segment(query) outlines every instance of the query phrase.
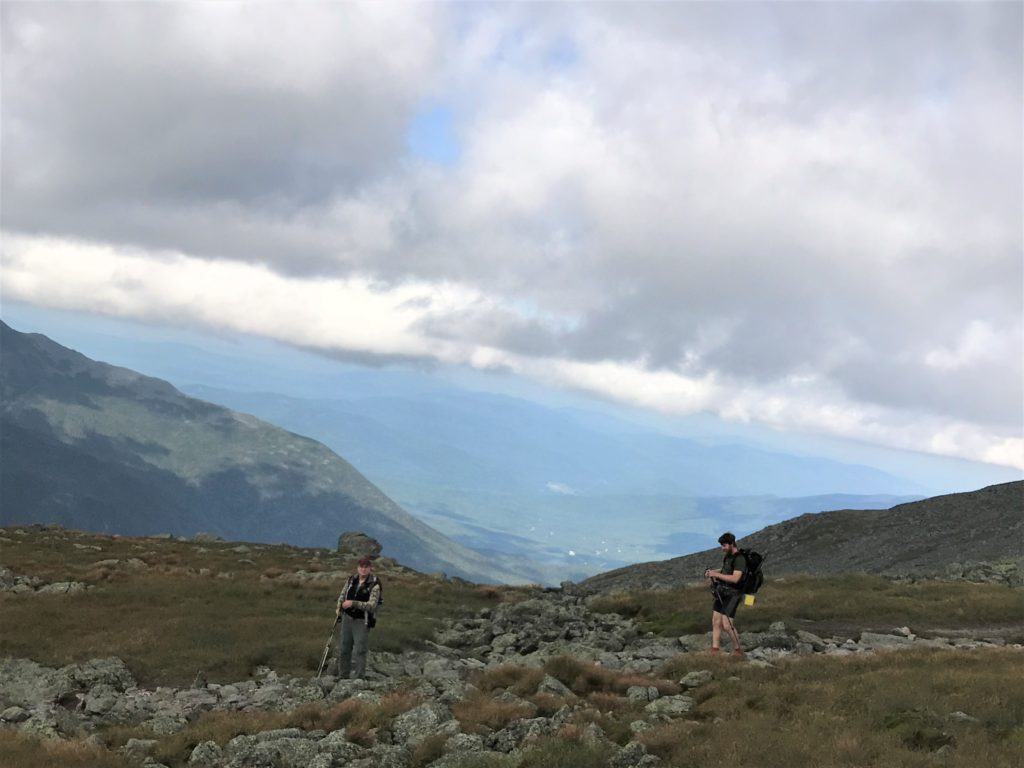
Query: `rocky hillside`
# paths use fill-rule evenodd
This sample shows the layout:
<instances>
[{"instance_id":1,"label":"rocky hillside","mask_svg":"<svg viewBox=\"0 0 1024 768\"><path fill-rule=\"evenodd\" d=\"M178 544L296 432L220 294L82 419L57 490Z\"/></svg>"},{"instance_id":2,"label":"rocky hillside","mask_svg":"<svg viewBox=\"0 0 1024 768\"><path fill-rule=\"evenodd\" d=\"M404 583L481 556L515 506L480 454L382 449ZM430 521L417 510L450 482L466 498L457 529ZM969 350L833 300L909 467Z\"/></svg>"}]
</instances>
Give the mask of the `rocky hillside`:
<instances>
[{"instance_id":1,"label":"rocky hillside","mask_svg":"<svg viewBox=\"0 0 1024 768\"><path fill-rule=\"evenodd\" d=\"M662 764L645 746L640 735L655 728L700 722L699 706L709 697L700 689L736 673L707 658L709 638L703 634L661 639L641 632L632 620L590 610L582 598L552 590L537 590L521 601L483 610L477 617L446 624L426 650L396 654L372 651L366 680L286 676L262 666L248 679L221 684L207 683L201 674L190 688L141 687L121 659L111 656L55 668L18 658L0 658L0 726L57 740L83 732L136 733L120 746L109 737L93 736L96 749L112 748L132 764L161 768L159 749L183 749L178 759L192 768L400 767L519 766L525 753L545 738L575 738L602 756L601 762L575 764L635 768ZM886 633L862 632L854 637L824 637L777 622L766 632L741 634L749 662L767 667L790 657L844 657L915 648L958 650L1004 647L1000 639L920 638L906 628ZM219 713L282 726L293 720L271 718L272 713L305 712L306 721L315 716L309 706L335 707L336 727L317 720L314 727L268 727L246 730L220 743L209 736L172 740L203 719ZM587 689L607 687L606 699L622 700L632 713L626 734L613 739L611 722L600 719L600 698L587 695ZM688 656L698 660L696 669L667 676L673 661ZM377 718L370 732L359 727L359 713Z\"/></svg>"},{"instance_id":2,"label":"rocky hillside","mask_svg":"<svg viewBox=\"0 0 1024 768\"><path fill-rule=\"evenodd\" d=\"M995 585L891 582L868 576L870 600L852 600L862 586L830 582L826 591L789 579L738 618L745 656L709 653L708 596L703 588L610 597L586 596L574 588L486 587L415 572L383 556L374 563L388 596L370 644L366 680L335 678L336 635L324 675L316 675L337 591L357 553L378 548L373 542L345 536L334 551L199 539L125 538L33 525L0 529L0 763L24 768L535 768L718 768L756 762L756 751L770 739L778 765L810 765L820 740L845 745L844 761L822 765L878 765L912 768L935 755L949 768L971 768L981 747L991 768L1014 765L1021 724L1016 689L1005 682L1024 673L1024 617L1018 591ZM688 628L673 632L665 622L681 611L694 617ZM728 735L745 751L721 756L721 741ZM932 679L957 696L933 699ZM953 618L947 605L971 604L972 612Z\"/></svg>"},{"instance_id":3,"label":"rocky hillside","mask_svg":"<svg viewBox=\"0 0 1024 768\"><path fill-rule=\"evenodd\" d=\"M0 456L0 520L1 524L54 523L83 530L145 536L162 532L188 536L202 530L230 539L321 546L332 545L340 531L365 531L383 543L387 554L424 571L442 571L481 581L520 581L520 574L453 541L408 514L348 463L322 444L275 427L253 417L188 397L166 382L92 360L37 334L23 334L0 322Z\"/></svg>"},{"instance_id":4,"label":"rocky hillside","mask_svg":"<svg viewBox=\"0 0 1024 768\"><path fill-rule=\"evenodd\" d=\"M820 575L847 573L866 573L915 577L954 574L965 569L982 575L987 564L1019 572L1014 563L1024 560L1024 482L1012 482L988 487L972 492L947 495L899 505L887 510L845 510L806 514L768 527L741 539L740 546L755 549L766 556L765 573L772 576L797 573ZM610 571L583 581L580 586L588 593L682 585L701 578L705 568L721 563L721 551L713 549L664 561L644 563Z\"/></svg>"}]
</instances>

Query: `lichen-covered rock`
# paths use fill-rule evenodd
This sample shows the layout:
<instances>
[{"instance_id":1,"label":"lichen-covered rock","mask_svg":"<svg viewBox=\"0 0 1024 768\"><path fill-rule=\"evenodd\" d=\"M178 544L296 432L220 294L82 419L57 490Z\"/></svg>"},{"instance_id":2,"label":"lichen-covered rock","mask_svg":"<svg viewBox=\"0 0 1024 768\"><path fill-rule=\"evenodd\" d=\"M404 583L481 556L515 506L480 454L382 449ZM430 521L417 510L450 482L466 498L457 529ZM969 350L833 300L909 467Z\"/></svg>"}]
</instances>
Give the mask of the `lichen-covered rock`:
<instances>
[{"instance_id":1,"label":"lichen-covered rock","mask_svg":"<svg viewBox=\"0 0 1024 768\"><path fill-rule=\"evenodd\" d=\"M676 695L663 697L646 705L645 710L651 714L672 717L680 716L689 712L693 709L695 703L693 698L685 695Z\"/></svg>"},{"instance_id":2,"label":"lichen-covered rock","mask_svg":"<svg viewBox=\"0 0 1024 768\"><path fill-rule=\"evenodd\" d=\"M215 742L211 741L207 741L199 744L193 749L188 761L189 765L195 768L215 768L221 759L223 754L223 749Z\"/></svg>"},{"instance_id":3,"label":"lichen-covered rock","mask_svg":"<svg viewBox=\"0 0 1024 768\"><path fill-rule=\"evenodd\" d=\"M678 681L682 687L689 689L697 688L709 682L713 679L713 673L708 670L699 670L688 673Z\"/></svg>"},{"instance_id":4,"label":"lichen-covered rock","mask_svg":"<svg viewBox=\"0 0 1024 768\"><path fill-rule=\"evenodd\" d=\"M391 729L396 743L413 748L426 738L439 733L448 733L452 735L458 731L458 723L452 719L452 714L448 708L438 703L426 702L400 715L392 722Z\"/></svg>"}]
</instances>

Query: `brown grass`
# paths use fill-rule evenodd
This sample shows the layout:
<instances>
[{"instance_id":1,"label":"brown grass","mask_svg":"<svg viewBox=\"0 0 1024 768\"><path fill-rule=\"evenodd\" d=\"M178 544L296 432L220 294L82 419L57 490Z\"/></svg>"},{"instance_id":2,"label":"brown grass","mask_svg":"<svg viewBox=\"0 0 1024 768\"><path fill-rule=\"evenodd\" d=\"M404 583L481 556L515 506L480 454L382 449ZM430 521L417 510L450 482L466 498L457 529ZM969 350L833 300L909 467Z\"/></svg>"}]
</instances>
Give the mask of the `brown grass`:
<instances>
[{"instance_id":1,"label":"brown grass","mask_svg":"<svg viewBox=\"0 0 1024 768\"><path fill-rule=\"evenodd\" d=\"M560 681L578 695L588 695L596 692L625 693L633 686L657 687L661 695L671 695L679 692L679 685L672 681L652 676L621 673L607 669L592 662L566 656L549 659L544 668L546 672Z\"/></svg>"},{"instance_id":2,"label":"brown grass","mask_svg":"<svg viewBox=\"0 0 1024 768\"><path fill-rule=\"evenodd\" d=\"M464 700L452 707L453 714L459 722L463 733L481 733L487 729L500 730L515 720L532 717L536 714L534 707L528 703L520 704L500 702L479 691L471 691Z\"/></svg>"},{"instance_id":3,"label":"brown grass","mask_svg":"<svg viewBox=\"0 0 1024 768\"><path fill-rule=\"evenodd\" d=\"M520 696L524 696L536 692L539 685L544 677L544 670L512 664L504 664L492 669L480 671L472 675L470 682L477 688L484 692L488 693L498 690L508 690Z\"/></svg>"},{"instance_id":4,"label":"brown grass","mask_svg":"<svg viewBox=\"0 0 1024 768\"><path fill-rule=\"evenodd\" d=\"M0 765L11 768L116 768L131 768L134 764L122 756L81 740L51 740L35 738L16 731L0 729Z\"/></svg>"},{"instance_id":5,"label":"brown grass","mask_svg":"<svg viewBox=\"0 0 1024 768\"><path fill-rule=\"evenodd\" d=\"M411 768L424 768L442 757L445 753L445 745L449 737L444 734L436 734L423 739L413 750L410 761Z\"/></svg>"},{"instance_id":6,"label":"brown grass","mask_svg":"<svg viewBox=\"0 0 1024 768\"><path fill-rule=\"evenodd\" d=\"M736 619L741 631L764 631L775 621L826 633L851 629L887 629L908 624L919 633L943 629L972 628L980 626L1019 626L1024 638L1024 601L1019 590L1002 585L928 581L912 583L865 575L845 575L826 577L794 576L768 582L758 594L755 607L741 607ZM701 633L709 631L711 596L704 585L671 590L607 595L591 600L591 609L636 618L643 630L666 636Z\"/></svg>"},{"instance_id":7,"label":"brown grass","mask_svg":"<svg viewBox=\"0 0 1024 768\"><path fill-rule=\"evenodd\" d=\"M314 674L334 616L338 584L280 582L262 577L268 573L289 573L308 568L312 551L283 546L254 548L248 553L232 552L233 543L207 544L149 539L121 539L46 528L26 527L27 536L12 535L10 528L0 530L17 543L3 546L3 564L19 575L36 575L47 581L78 580L97 586L79 595L46 595L0 594L0 655L30 658L47 665L60 666L98 656L120 655L143 685L185 685L203 670L211 682L229 682L245 678L257 666L268 665L286 674ZM404 574L383 574L387 601L371 640L371 650L398 652L421 647L443 617L469 616L503 598L501 588L484 589ZM319 551L325 568L344 570L349 563L325 551ZM147 562L151 568L137 570L125 564L132 557ZM101 551L76 549L74 545L101 546ZM119 564L96 566L105 560L117 560ZM216 578L220 573L233 573L232 579Z\"/></svg>"},{"instance_id":8,"label":"brown grass","mask_svg":"<svg viewBox=\"0 0 1024 768\"><path fill-rule=\"evenodd\" d=\"M949 743L949 753L942 758L942 765L957 768L1019 766L1020 747L1024 744L1024 691L1008 681L1024 679L1024 653L1009 649L966 652L920 650L839 658L817 657L794 661L766 670L738 664L699 690L700 722L667 724L642 734L639 739L671 766L701 765L711 768L753 763L769 768L810 765L828 768L843 766L887 766L912 768L935 765L935 751ZM965 712L975 720L950 718L955 712Z\"/></svg>"},{"instance_id":9,"label":"brown grass","mask_svg":"<svg viewBox=\"0 0 1024 768\"><path fill-rule=\"evenodd\" d=\"M179 732L168 736L155 737L141 726L113 726L104 730L101 735L111 748L121 747L131 738L154 738L158 741L153 756L160 762L175 764L185 762L197 744L211 740L224 747L235 736L253 734L268 730L287 728L299 728L306 731L321 730L331 732L345 727L347 740L367 747L373 744L375 731L390 722L396 717L423 702L421 698L409 692L398 691L385 695L377 704L355 699L349 699L331 706L315 703L306 704L288 712L206 712Z\"/></svg>"}]
</instances>

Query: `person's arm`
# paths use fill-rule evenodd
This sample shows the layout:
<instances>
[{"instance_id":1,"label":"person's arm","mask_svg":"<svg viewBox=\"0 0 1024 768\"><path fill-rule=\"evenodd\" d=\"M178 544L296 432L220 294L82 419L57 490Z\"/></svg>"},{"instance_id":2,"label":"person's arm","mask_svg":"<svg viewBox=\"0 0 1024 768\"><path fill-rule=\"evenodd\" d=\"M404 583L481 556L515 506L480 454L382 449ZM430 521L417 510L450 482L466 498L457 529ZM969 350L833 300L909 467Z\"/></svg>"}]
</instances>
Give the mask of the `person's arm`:
<instances>
[{"instance_id":1,"label":"person's arm","mask_svg":"<svg viewBox=\"0 0 1024 768\"><path fill-rule=\"evenodd\" d=\"M381 590L380 582L376 582L372 588L368 601L351 601L352 606L359 610L372 612L376 610L380 600Z\"/></svg>"},{"instance_id":2,"label":"person's arm","mask_svg":"<svg viewBox=\"0 0 1024 768\"><path fill-rule=\"evenodd\" d=\"M710 578L727 583L736 584L743 578L743 571L735 571L730 574L723 574L721 570L708 570L707 574Z\"/></svg>"},{"instance_id":3,"label":"person's arm","mask_svg":"<svg viewBox=\"0 0 1024 768\"><path fill-rule=\"evenodd\" d=\"M721 570L709 570L707 575L712 578L725 583L736 585L743 579L747 566L746 558L740 553L738 553L733 561L732 573L728 574L724 574Z\"/></svg>"},{"instance_id":4,"label":"person's arm","mask_svg":"<svg viewBox=\"0 0 1024 768\"><path fill-rule=\"evenodd\" d=\"M351 579L349 579L339 595L337 600L336 611L336 615L340 617L343 608L348 608L344 604L346 601L346 596L349 590L351 583Z\"/></svg>"}]
</instances>

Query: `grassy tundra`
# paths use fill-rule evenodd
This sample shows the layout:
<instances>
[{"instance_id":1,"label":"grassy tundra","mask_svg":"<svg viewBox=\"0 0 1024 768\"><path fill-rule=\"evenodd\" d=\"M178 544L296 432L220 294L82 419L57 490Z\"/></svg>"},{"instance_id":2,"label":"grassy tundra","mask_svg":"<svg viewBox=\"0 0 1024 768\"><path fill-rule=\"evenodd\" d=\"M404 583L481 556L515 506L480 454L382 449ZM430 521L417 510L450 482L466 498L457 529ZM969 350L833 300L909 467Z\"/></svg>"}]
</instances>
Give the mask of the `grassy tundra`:
<instances>
[{"instance_id":1,"label":"grassy tundra","mask_svg":"<svg viewBox=\"0 0 1024 768\"><path fill-rule=\"evenodd\" d=\"M551 659L543 670L565 683L585 704L557 738L540 742L516 763L516 768L601 766L606 752L582 739L588 723L597 723L614 742L640 741L667 766L934 766L1019 766L1024 746L1024 650L1009 647L974 651L917 650L837 658L817 655L768 667L683 653L650 675L625 675L567 658ZM313 675L330 625L338 583L294 580L290 574L347 571L351 564L324 550L236 543L201 544L159 539L126 539L39 528L0 529L0 563L19 575L37 576L46 581L84 581L96 588L74 595L0 594L0 655L30 658L53 667L109 654L122 657L143 686L187 686L201 669L212 683L243 679L261 664L292 675ZM979 633L1017 643L1024 639L1024 595L1019 588L961 583L894 582L868 576L851 578L793 578L767 583L754 608L740 612L741 630L761 630L774 620L827 636L908 625L919 634ZM349 700L336 705L314 704L286 713L206 713L180 733L161 738L156 758L172 766L184 765L193 746L207 739L224 743L237 734L283 727L332 730L344 726L350 740L372 740L374 730L420 702L413 693L399 690L375 705ZM422 646L442 617L471 614L498 601L522 599L527 590L450 583L385 566L386 612L374 634L373 649L397 652ZM453 710L465 733L498 728L517 718L552 715L566 700L537 691L542 671L509 665L478 674L471 697ZM600 598L591 607L633 616L645 630L670 636L707 631L709 599L704 587L688 586L674 591ZM0 754L12 767L128 765L120 754L84 740L40 741L0 728ZM714 672L714 680L694 691L697 704L691 716L633 735L628 724L642 717L642 707L623 695L630 685L656 685L665 695L677 692L681 675L701 668ZM148 735L135 728L116 728L101 735L111 747ZM412 759L422 767L440 756L443 744L426 740ZM518 705L494 699L508 689L526 702ZM470 755L464 768L482 764Z\"/></svg>"}]
</instances>

